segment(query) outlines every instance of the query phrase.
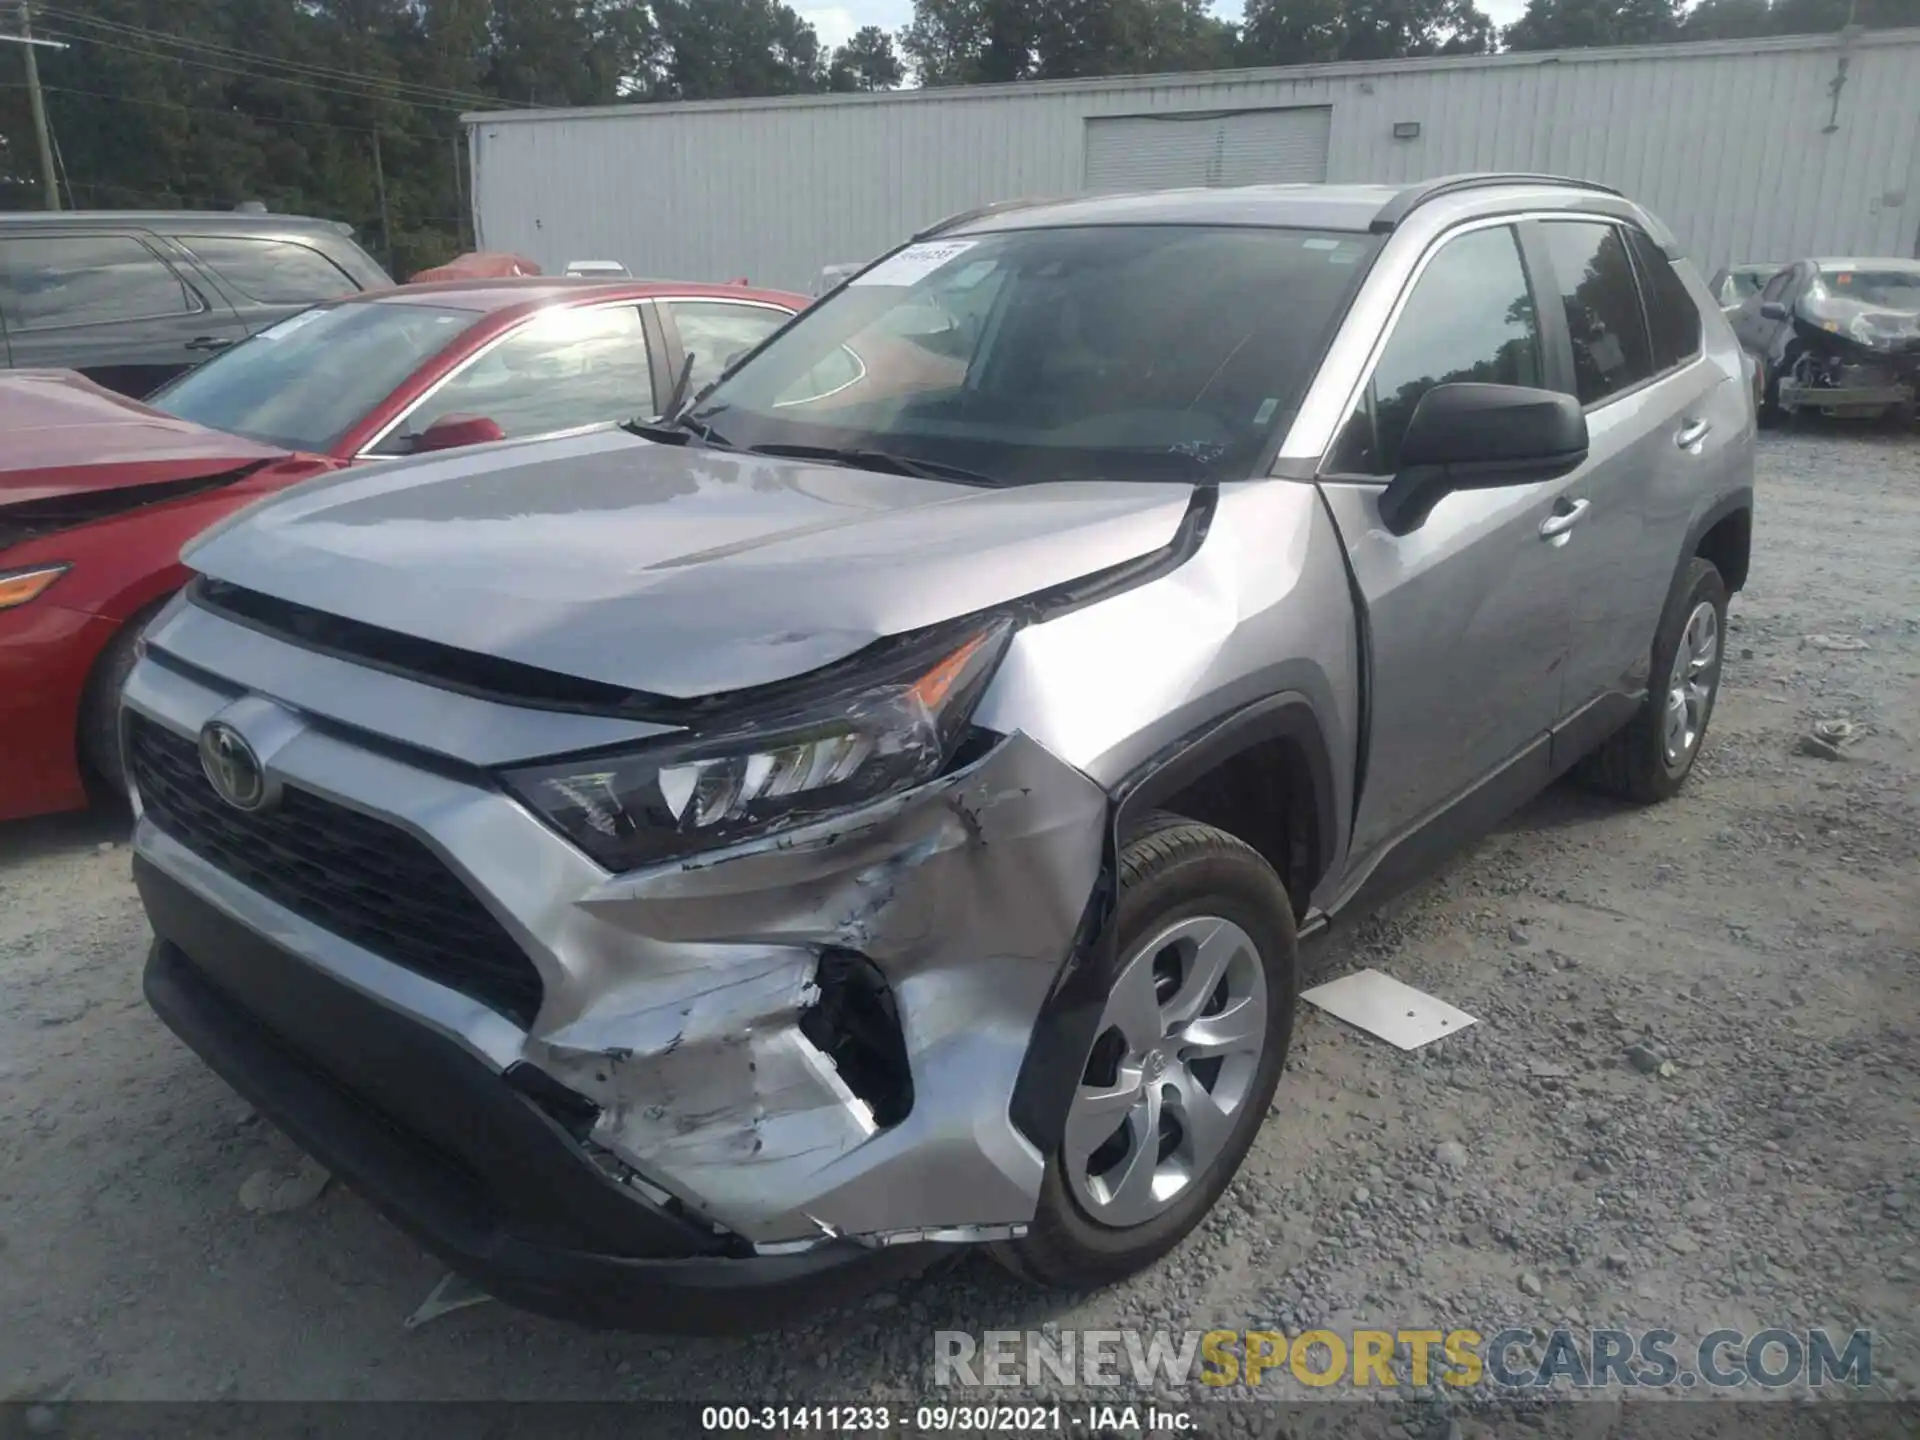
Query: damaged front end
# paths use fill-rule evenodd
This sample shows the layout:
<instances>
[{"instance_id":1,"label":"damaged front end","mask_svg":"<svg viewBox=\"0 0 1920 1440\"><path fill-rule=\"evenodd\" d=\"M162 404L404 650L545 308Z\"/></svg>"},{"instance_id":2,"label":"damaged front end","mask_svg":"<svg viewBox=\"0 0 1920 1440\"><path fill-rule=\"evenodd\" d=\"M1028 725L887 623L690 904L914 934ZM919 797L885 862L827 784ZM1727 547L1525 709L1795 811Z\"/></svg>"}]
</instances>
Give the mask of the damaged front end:
<instances>
[{"instance_id":1,"label":"damaged front end","mask_svg":"<svg viewBox=\"0 0 1920 1440\"><path fill-rule=\"evenodd\" d=\"M1920 273L1911 276L1840 272L1817 279L1793 311L1792 342L1778 385L1778 404L1786 413L1809 409L1838 418L1873 418L1911 410L1920 391Z\"/></svg>"},{"instance_id":2,"label":"damaged front end","mask_svg":"<svg viewBox=\"0 0 1920 1440\"><path fill-rule=\"evenodd\" d=\"M620 1162L615 1171L644 1191L662 1192L769 1254L843 1235L874 1246L931 1238L978 1239L1013 1233L1032 1217L1045 1159L1011 1119L1008 1106L1041 1008L1094 901L1104 848L1107 796L1092 782L1020 735L985 743L979 759L926 785L842 816L712 857L611 879L578 901L597 931L631 958L577 1013L535 1025L526 1060L596 1107L584 1140Z\"/></svg>"},{"instance_id":3,"label":"damaged front end","mask_svg":"<svg viewBox=\"0 0 1920 1440\"><path fill-rule=\"evenodd\" d=\"M735 1264L824 1264L831 1254L895 1255L925 1243L1017 1236L1034 1215L1046 1159L1009 1108L1049 995L1110 904L1110 796L1028 736L981 730L970 720L1007 643L1006 622L973 620L885 650L857 683L784 687L737 721L682 729L583 714L538 717L544 740L631 733L630 741L558 745L573 758L525 764L490 755L530 713L316 654L198 603L179 603L156 623L127 690L132 768L144 802L135 845L153 924L175 967L203 965L216 910L298 963L459 1046L458 1080L543 1117L542 1155L493 1153L493 1124L463 1123L439 1101L454 1076L375 1095L389 1061L369 1059L346 1025L320 1026L263 981L264 960L209 977L260 1018L324 1072L484 1187L568 1194L583 1161L644 1220L671 1222ZM271 777L271 797L257 813L224 808L194 760L194 739L223 726L239 736ZM487 1268L318 1134L296 1137L462 1268ZM485 931L504 965L524 955L528 980L515 1007L464 969ZM405 750L366 740L370 716L431 715ZM246 1077L198 1036L177 997L162 1015L243 1091ZM376 926L352 923L361 883L395 893ZM487 1203L517 1238L552 1220L515 1220L512 1195ZM496 1276L522 1303L572 1313ZM461 756L423 765L422 744ZM270 1083L255 1101L276 1115Z\"/></svg>"}]
</instances>

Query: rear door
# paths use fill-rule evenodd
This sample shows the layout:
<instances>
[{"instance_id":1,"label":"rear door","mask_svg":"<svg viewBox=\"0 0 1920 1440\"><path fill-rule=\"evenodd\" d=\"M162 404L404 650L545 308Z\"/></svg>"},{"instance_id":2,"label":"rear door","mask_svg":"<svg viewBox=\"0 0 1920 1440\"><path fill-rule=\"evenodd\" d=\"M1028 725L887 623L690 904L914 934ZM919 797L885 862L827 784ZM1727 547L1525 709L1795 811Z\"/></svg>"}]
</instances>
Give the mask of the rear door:
<instances>
[{"instance_id":1,"label":"rear door","mask_svg":"<svg viewBox=\"0 0 1920 1440\"><path fill-rule=\"evenodd\" d=\"M98 230L0 235L0 312L4 312L13 366L24 368L71 368L106 387L138 398L246 333L226 300L210 287L193 283L183 268L169 262L159 244L136 230Z\"/></svg>"},{"instance_id":2,"label":"rear door","mask_svg":"<svg viewBox=\"0 0 1920 1440\"><path fill-rule=\"evenodd\" d=\"M1569 630L1570 581L1565 552L1541 531L1564 510L1565 480L1448 494L1410 534L1394 536L1379 518L1378 499L1397 466L1399 441L1418 400L1437 383L1469 381L1537 386L1550 383L1554 314L1541 308L1513 224L1498 221L1451 232L1427 254L1392 323L1360 396L1322 468L1320 487L1339 528L1364 605L1368 658L1368 742L1350 852L1350 888L1393 851L1413 870L1424 866L1427 847L1452 848L1454 825L1469 829L1494 819L1548 778L1548 731L1556 717Z\"/></svg>"},{"instance_id":3,"label":"rear door","mask_svg":"<svg viewBox=\"0 0 1920 1440\"><path fill-rule=\"evenodd\" d=\"M1572 629L1560 707L1568 732L1557 744L1556 762L1567 764L1630 716L1649 686L1652 641L1699 494L1712 489L1713 472L1747 424L1748 402L1741 373L1705 351L1702 313L1685 283L1651 238L1636 226L1597 218L1548 219L1527 227L1553 277L1552 292L1565 317L1572 371L1570 390L1583 404L1589 431L1589 458L1576 477L1585 512L1566 542L1564 557L1572 585Z\"/></svg>"}]
</instances>

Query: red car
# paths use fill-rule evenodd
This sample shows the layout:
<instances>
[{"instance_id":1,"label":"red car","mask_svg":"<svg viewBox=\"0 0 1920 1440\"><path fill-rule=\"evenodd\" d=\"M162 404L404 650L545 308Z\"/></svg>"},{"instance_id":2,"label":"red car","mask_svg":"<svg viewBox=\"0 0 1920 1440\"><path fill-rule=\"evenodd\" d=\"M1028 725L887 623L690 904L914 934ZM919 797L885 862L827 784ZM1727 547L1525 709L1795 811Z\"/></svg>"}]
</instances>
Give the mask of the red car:
<instances>
[{"instance_id":1,"label":"red car","mask_svg":"<svg viewBox=\"0 0 1920 1440\"><path fill-rule=\"evenodd\" d=\"M688 364L688 394L810 302L804 296L735 286L529 278L418 285L358 295L302 312L232 348L138 403L62 370L0 372L0 736L0 820L83 806L90 778L116 794L124 790L115 735L117 695L144 620L186 579L179 549L199 531L266 494L345 464L488 440L533 436L659 412Z\"/></svg>"}]
</instances>

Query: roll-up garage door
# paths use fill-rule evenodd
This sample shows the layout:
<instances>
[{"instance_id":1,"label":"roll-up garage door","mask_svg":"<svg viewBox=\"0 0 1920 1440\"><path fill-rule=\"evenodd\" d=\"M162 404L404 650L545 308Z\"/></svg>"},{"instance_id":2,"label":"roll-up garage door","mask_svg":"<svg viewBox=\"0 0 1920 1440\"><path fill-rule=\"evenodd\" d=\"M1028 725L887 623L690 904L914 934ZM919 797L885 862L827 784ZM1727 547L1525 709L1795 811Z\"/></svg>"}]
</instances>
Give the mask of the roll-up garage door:
<instances>
[{"instance_id":1,"label":"roll-up garage door","mask_svg":"<svg viewBox=\"0 0 1920 1440\"><path fill-rule=\"evenodd\" d=\"M1299 107L1225 113L1213 112L1089 117L1085 133L1085 185L1090 192L1261 183L1319 182L1325 180L1330 127L1331 107Z\"/></svg>"}]
</instances>

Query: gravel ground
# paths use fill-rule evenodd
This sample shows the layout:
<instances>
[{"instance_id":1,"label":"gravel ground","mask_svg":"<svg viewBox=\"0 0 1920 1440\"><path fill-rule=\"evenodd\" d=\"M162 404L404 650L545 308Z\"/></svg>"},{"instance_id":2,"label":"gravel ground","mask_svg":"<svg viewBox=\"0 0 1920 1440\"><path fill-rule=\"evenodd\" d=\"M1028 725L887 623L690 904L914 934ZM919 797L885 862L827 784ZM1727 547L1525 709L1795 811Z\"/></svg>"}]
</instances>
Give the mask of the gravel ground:
<instances>
[{"instance_id":1,"label":"gravel ground","mask_svg":"<svg viewBox=\"0 0 1920 1440\"><path fill-rule=\"evenodd\" d=\"M277 1192L292 1208L261 1214L258 1170L294 1165L293 1149L186 1052L143 1007L137 979L147 937L115 821L81 816L0 830L0 1220L0 1398L639 1398L838 1400L927 1397L934 1329L1351 1327L1666 1326L1688 1338L1719 1328L1872 1327L1880 1393L1920 1392L1920 1155L1912 1141L1920 1120L1920 830L1914 742L1920 735L1920 444L1839 428L1764 440L1753 582L1734 606L1727 682L1695 777L1680 801L1650 810L1619 809L1559 786L1398 905L1308 953L1309 983L1370 963L1464 1007L1482 1024L1406 1056L1304 1007L1274 1116L1216 1216L1167 1263L1119 1288L1084 1298L1029 1294L977 1257L816 1325L753 1343L598 1334L483 1304L408 1333L402 1326L442 1270L343 1186ZM1815 721L1853 722L1838 759L1800 752ZM1450 1433L1444 1400L1425 1397L1436 1436Z\"/></svg>"}]
</instances>

